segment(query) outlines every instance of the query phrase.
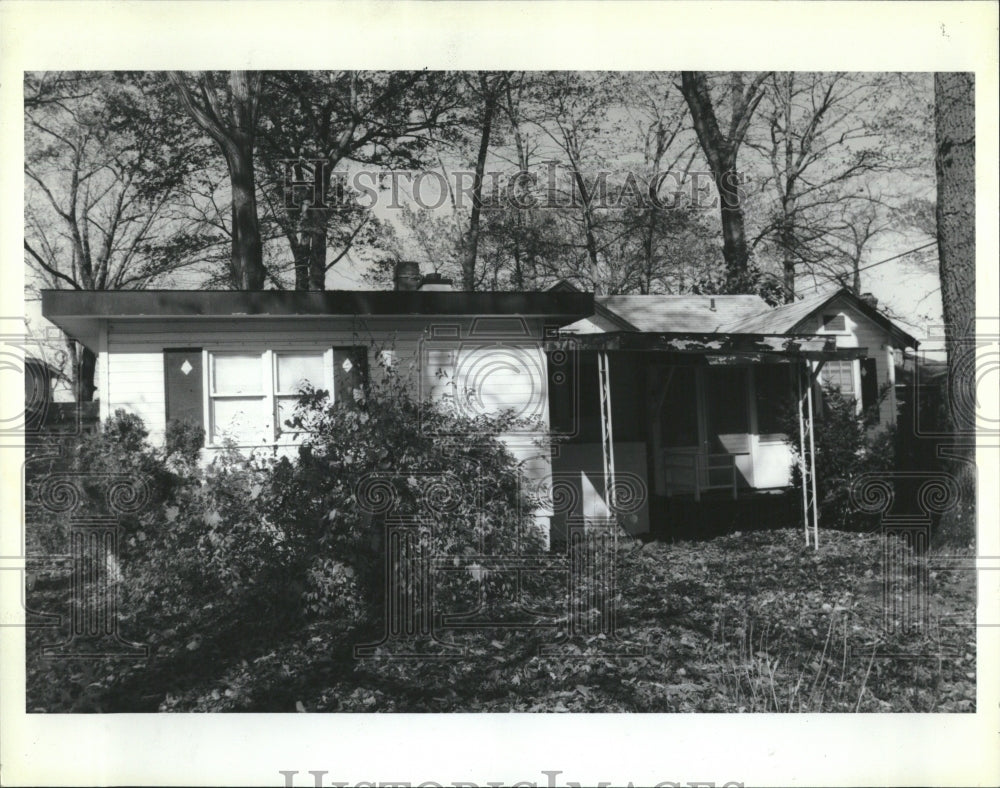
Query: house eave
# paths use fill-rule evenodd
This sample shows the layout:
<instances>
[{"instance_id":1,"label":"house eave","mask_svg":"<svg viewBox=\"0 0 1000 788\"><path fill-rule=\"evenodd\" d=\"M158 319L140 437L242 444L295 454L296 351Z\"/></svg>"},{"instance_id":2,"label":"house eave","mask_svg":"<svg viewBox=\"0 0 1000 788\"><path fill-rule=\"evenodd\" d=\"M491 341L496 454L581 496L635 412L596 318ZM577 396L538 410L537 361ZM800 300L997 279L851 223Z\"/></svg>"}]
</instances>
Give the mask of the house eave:
<instances>
[{"instance_id":1,"label":"house eave","mask_svg":"<svg viewBox=\"0 0 1000 788\"><path fill-rule=\"evenodd\" d=\"M498 293L427 291L208 291L202 290L109 291L42 290L42 315L91 349L98 341L100 323L113 319L148 319L162 321L192 319L254 319L287 318L318 319L335 317L398 318L512 316L543 319L555 326L566 325L594 313L593 294L577 292L502 292Z\"/></svg>"}]
</instances>

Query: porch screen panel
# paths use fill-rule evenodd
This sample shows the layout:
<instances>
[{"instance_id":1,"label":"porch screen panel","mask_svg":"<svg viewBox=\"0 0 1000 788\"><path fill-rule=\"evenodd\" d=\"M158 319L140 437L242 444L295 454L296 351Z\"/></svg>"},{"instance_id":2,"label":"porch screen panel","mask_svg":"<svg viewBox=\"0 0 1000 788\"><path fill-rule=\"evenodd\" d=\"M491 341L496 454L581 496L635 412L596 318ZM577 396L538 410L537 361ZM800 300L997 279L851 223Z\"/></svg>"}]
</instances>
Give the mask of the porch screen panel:
<instances>
[{"instance_id":1,"label":"porch screen panel","mask_svg":"<svg viewBox=\"0 0 1000 788\"><path fill-rule=\"evenodd\" d=\"M744 453L749 451L748 368L740 367L719 366L706 368L705 380L706 422L709 443L709 451L713 453Z\"/></svg>"},{"instance_id":2,"label":"porch screen panel","mask_svg":"<svg viewBox=\"0 0 1000 788\"><path fill-rule=\"evenodd\" d=\"M668 370L669 382L660 411L661 435L662 445L667 448L698 447L698 427L696 372L694 367L686 366L677 366L672 368L672 375Z\"/></svg>"},{"instance_id":3,"label":"porch screen panel","mask_svg":"<svg viewBox=\"0 0 1000 788\"><path fill-rule=\"evenodd\" d=\"M784 438L788 422L785 420L792 414L793 398L793 379L791 373L791 366L787 364L763 364L754 369L754 376L758 434L763 437Z\"/></svg>"}]
</instances>

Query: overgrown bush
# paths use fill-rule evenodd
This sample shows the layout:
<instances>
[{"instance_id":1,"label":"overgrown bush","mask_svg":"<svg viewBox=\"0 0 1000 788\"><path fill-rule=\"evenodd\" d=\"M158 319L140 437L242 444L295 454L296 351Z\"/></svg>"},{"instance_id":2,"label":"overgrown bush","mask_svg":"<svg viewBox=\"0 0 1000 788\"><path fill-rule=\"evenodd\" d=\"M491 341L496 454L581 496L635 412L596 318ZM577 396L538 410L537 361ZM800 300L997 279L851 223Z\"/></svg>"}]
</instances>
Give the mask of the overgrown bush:
<instances>
[{"instance_id":1,"label":"overgrown bush","mask_svg":"<svg viewBox=\"0 0 1000 788\"><path fill-rule=\"evenodd\" d=\"M262 497L263 512L286 536L291 544L307 546L303 553L309 560L302 573L309 581L309 593L318 599L331 597L325 583L343 584L345 576L353 580L360 604L370 617L378 614L386 581L383 538L387 522L409 522L422 529L422 550L437 557L489 554L512 555L521 551L536 552L544 549L544 534L537 528L531 515L536 503L514 458L497 436L517 425L512 415L467 417L446 402L422 403L414 399L404 381L387 372L360 407L352 403L332 403L325 392L306 392L288 426L305 436L295 459L280 459L270 471L268 493ZM475 604L481 588L487 589L483 601L488 604L509 589L510 577L490 577L472 572L443 573L436 587L438 605Z\"/></svg>"},{"instance_id":2,"label":"overgrown bush","mask_svg":"<svg viewBox=\"0 0 1000 788\"><path fill-rule=\"evenodd\" d=\"M515 423L510 416L467 418L443 403L418 403L391 373L359 404L332 404L324 392L305 393L290 424L302 438L294 458L243 457L230 447L207 464L197 462L204 435L178 425L169 426L165 450L153 447L139 418L118 411L97 438L70 445L48 471L70 468L82 472L82 513L107 510L100 473L131 473L148 481L147 505L125 518L116 571L119 633L127 640L149 646L149 658L137 660L89 659L83 672L70 661L38 659L43 633L34 631L29 652L29 708L50 711L139 710L168 709L181 692L208 693L208 701L191 702L205 708L272 709L282 703L273 696L291 674L285 669L271 672L265 657L277 644L318 628L328 656L378 633L387 574L398 568L385 566L384 533L392 518L408 518L422 531L419 548L436 557L543 550L543 536L530 516L534 506L516 461L497 436ZM482 610L502 618L513 597L514 578L463 564L435 587L437 601L450 612ZM66 517L35 506L28 527L40 552L66 552ZM240 675L239 690L215 700L215 683L222 674ZM414 580L399 587L423 614L420 582ZM44 467L32 477L35 490L46 481ZM391 510L380 508L386 495L395 502ZM350 671L355 663L345 658L340 669Z\"/></svg>"},{"instance_id":3,"label":"overgrown bush","mask_svg":"<svg viewBox=\"0 0 1000 788\"><path fill-rule=\"evenodd\" d=\"M821 521L824 526L865 531L878 525L877 518L858 511L851 501L850 492L852 481L866 473L893 470L896 466L896 427L873 429L878 403L859 414L856 400L841 393L836 387L824 386L822 404L814 418L815 469L816 489ZM785 416L787 433L793 436L792 446L794 458L793 477L795 486L801 485L798 417L789 409Z\"/></svg>"}]
</instances>

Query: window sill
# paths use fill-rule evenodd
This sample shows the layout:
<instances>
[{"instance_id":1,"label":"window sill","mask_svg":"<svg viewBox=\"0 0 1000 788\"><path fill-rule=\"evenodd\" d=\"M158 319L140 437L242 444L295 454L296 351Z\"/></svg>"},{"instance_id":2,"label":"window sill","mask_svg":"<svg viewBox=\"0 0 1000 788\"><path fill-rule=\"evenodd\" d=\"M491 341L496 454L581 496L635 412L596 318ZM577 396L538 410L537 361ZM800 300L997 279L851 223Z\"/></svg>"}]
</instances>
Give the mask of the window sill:
<instances>
[{"instance_id":1,"label":"window sill","mask_svg":"<svg viewBox=\"0 0 1000 788\"><path fill-rule=\"evenodd\" d=\"M237 449L274 449L290 447L296 447L302 444L301 440L279 440L279 441L248 443L242 443L222 444L207 443L204 448L208 450L219 451L231 447Z\"/></svg>"}]
</instances>

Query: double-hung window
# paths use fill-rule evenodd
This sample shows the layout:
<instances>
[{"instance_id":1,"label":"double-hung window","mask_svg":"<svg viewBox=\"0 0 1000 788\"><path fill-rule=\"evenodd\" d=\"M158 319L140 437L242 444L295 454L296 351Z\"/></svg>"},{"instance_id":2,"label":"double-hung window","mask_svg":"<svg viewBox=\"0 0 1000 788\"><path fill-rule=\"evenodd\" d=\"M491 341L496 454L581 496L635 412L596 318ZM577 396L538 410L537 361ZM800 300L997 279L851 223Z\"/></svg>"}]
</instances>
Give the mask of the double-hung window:
<instances>
[{"instance_id":1,"label":"double-hung window","mask_svg":"<svg viewBox=\"0 0 1000 788\"><path fill-rule=\"evenodd\" d=\"M293 431L285 424L293 415L299 394L308 386L316 390L332 391L332 386L328 378L327 368L329 364L328 353L307 353L275 352L273 356L274 388L274 421L275 437L279 438Z\"/></svg>"},{"instance_id":2,"label":"double-hung window","mask_svg":"<svg viewBox=\"0 0 1000 788\"><path fill-rule=\"evenodd\" d=\"M268 389L265 378L265 361L262 353L209 352L209 405L210 443L218 444L229 438L239 444L257 444L268 440L268 424L265 418Z\"/></svg>"},{"instance_id":3,"label":"double-hung window","mask_svg":"<svg viewBox=\"0 0 1000 788\"><path fill-rule=\"evenodd\" d=\"M268 350L253 352L207 351L209 373L207 401L209 444L218 446L230 439L242 446L290 442L294 431L285 424L292 417L299 396L306 387L329 392L336 397L334 366L335 348L324 350Z\"/></svg>"},{"instance_id":4,"label":"double-hung window","mask_svg":"<svg viewBox=\"0 0 1000 788\"><path fill-rule=\"evenodd\" d=\"M822 379L825 384L838 390L843 397L856 399L854 368L855 362L850 360L832 360L825 363L822 369Z\"/></svg>"}]
</instances>

